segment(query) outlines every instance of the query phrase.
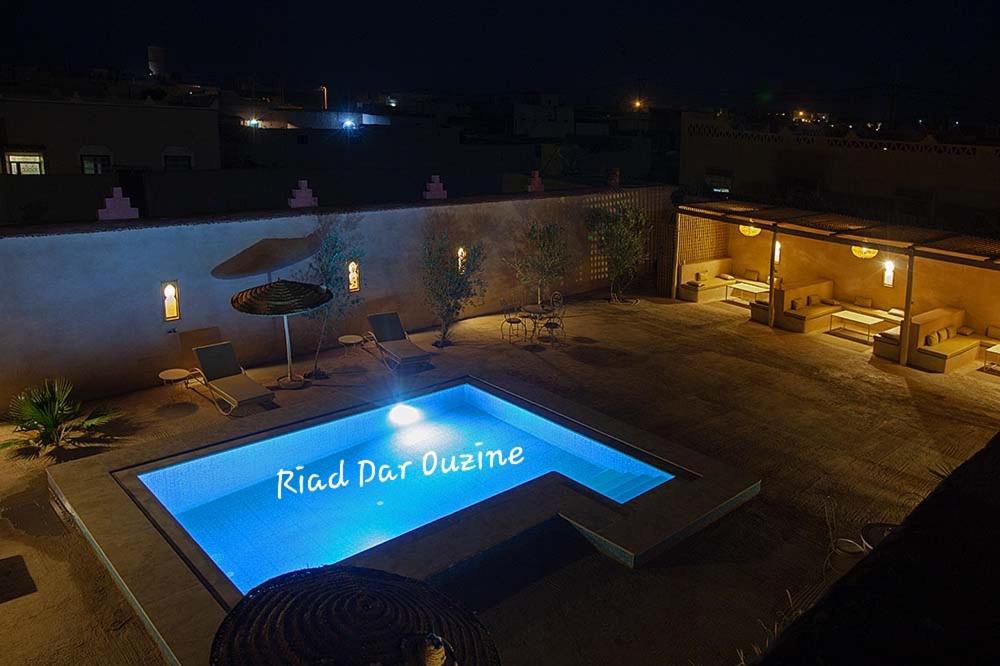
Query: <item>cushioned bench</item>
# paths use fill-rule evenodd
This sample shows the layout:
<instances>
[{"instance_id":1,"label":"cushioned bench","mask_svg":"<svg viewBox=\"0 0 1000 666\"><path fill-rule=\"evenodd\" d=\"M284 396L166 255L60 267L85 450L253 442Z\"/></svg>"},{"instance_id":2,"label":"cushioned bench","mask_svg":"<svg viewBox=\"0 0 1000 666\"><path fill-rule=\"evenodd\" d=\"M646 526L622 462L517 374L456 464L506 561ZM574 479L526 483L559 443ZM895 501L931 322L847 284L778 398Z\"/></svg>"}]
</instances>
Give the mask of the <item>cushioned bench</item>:
<instances>
[{"instance_id":1,"label":"cushioned bench","mask_svg":"<svg viewBox=\"0 0 1000 666\"><path fill-rule=\"evenodd\" d=\"M900 357L900 345L901 327L897 325L893 328L877 333L873 339L873 352L875 356L898 362Z\"/></svg>"},{"instance_id":2,"label":"cushioned bench","mask_svg":"<svg viewBox=\"0 0 1000 666\"><path fill-rule=\"evenodd\" d=\"M732 272L732 259L723 258L680 265L677 293L679 299L692 302L702 302L719 301L726 298L728 287L739 282L767 288L767 283L759 280L760 275L758 271L747 269L737 275Z\"/></svg>"},{"instance_id":3,"label":"cushioned bench","mask_svg":"<svg viewBox=\"0 0 1000 666\"><path fill-rule=\"evenodd\" d=\"M908 343L910 351L907 362L911 365L932 372L944 373L975 360L982 342L973 336L958 335L957 330L963 327L965 311L959 308L949 307L939 307L912 317Z\"/></svg>"},{"instance_id":4,"label":"cushioned bench","mask_svg":"<svg viewBox=\"0 0 1000 666\"><path fill-rule=\"evenodd\" d=\"M830 315L843 309L840 305L832 305L822 302L821 299L832 300L833 281L821 279L785 284L775 290L775 326L793 332L810 333L828 330L830 323Z\"/></svg>"},{"instance_id":5,"label":"cushioned bench","mask_svg":"<svg viewBox=\"0 0 1000 666\"><path fill-rule=\"evenodd\" d=\"M911 359L912 365L933 372L948 372L957 367L976 359L980 346L979 341L968 336L957 336L937 343L932 346L925 345L917 348Z\"/></svg>"}]
</instances>

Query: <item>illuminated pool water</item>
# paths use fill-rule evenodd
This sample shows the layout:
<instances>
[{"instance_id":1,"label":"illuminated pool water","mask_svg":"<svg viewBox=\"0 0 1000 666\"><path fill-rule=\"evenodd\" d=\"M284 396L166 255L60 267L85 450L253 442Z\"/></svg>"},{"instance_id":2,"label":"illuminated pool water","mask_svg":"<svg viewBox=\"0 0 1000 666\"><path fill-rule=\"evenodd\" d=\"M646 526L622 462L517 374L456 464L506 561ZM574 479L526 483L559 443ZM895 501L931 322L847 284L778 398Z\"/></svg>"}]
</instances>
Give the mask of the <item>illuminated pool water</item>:
<instances>
[{"instance_id":1,"label":"illuminated pool water","mask_svg":"<svg viewBox=\"0 0 1000 666\"><path fill-rule=\"evenodd\" d=\"M242 593L281 573L336 562L551 472L558 472L617 503L624 503L671 480L673 475L468 383L407 400L403 406L378 408L137 475L141 481Z\"/></svg>"}]
</instances>

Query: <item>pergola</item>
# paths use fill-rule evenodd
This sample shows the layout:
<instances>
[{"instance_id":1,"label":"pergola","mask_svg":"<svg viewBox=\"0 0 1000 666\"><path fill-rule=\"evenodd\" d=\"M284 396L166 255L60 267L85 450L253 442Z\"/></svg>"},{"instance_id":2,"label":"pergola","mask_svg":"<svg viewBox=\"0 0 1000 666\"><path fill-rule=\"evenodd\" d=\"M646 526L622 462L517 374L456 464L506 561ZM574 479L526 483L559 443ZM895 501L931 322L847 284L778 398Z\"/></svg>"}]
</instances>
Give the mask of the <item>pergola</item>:
<instances>
[{"instance_id":1,"label":"pergola","mask_svg":"<svg viewBox=\"0 0 1000 666\"><path fill-rule=\"evenodd\" d=\"M780 234L901 254L907 256L907 279L903 321L901 325L901 339L908 340L912 311L912 294L915 258L919 257L990 270L1000 270L1000 240L929 228L894 224L834 213L820 212L741 201L728 200L691 202L678 206L679 213L739 226L751 226L772 232L769 274L769 325L774 326L774 298L775 248ZM900 364L907 364L907 344L900 345ZM673 275L677 274L677 258L675 254Z\"/></svg>"}]
</instances>

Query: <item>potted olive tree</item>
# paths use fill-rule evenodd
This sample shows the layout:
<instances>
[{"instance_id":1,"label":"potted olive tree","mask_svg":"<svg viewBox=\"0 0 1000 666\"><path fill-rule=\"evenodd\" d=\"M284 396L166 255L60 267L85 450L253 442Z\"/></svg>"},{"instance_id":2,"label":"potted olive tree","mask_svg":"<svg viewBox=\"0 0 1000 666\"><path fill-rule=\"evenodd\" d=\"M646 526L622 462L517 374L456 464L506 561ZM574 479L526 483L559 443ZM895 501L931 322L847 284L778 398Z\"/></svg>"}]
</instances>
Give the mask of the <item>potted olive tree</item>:
<instances>
[{"instance_id":1,"label":"potted olive tree","mask_svg":"<svg viewBox=\"0 0 1000 666\"><path fill-rule=\"evenodd\" d=\"M308 281L320 282L331 292L332 298L327 304L304 315L318 324L318 330L313 370L306 374L307 378L317 379L327 377L326 373L318 367L320 353L327 338L328 331L344 318L350 309L360 304L363 300L359 293L351 290L351 262L358 274L352 278L358 282L357 287L360 289L362 277L359 267L364 254L361 249L347 242L337 228L331 224L326 224L322 232L322 238L318 251L313 256L303 277Z\"/></svg>"},{"instance_id":2,"label":"potted olive tree","mask_svg":"<svg viewBox=\"0 0 1000 666\"><path fill-rule=\"evenodd\" d=\"M650 226L641 210L632 206L620 206L609 210L593 209L588 220L588 228L591 239L596 243L597 249L607 260L608 276L610 283L610 301L614 303L635 302L624 298L622 294L635 277L646 255L647 242Z\"/></svg>"},{"instance_id":3,"label":"potted olive tree","mask_svg":"<svg viewBox=\"0 0 1000 666\"><path fill-rule=\"evenodd\" d=\"M485 293L486 283L483 271L486 254L483 243L474 243L459 247L452 242L447 232L438 230L432 225L426 225L424 233L421 258L422 279L428 303L441 324L439 339L433 343L437 348L451 344L449 337L452 326L458 318L463 308L473 299Z\"/></svg>"},{"instance_id":4,"label":"potted olive tree","mask_svg":"<svg viewBox=\"0 0 1000 666\"><path fill-rule=\"evenodd\" d=\"M519 233L514 255L505 262L514 269L518 281L527 286L536 290L537 304L541 304L543 291L546 287L563 278L566 272L570 256L565 227L556 223L541 224L533 222Z\"/></svg>"}]
</instances>

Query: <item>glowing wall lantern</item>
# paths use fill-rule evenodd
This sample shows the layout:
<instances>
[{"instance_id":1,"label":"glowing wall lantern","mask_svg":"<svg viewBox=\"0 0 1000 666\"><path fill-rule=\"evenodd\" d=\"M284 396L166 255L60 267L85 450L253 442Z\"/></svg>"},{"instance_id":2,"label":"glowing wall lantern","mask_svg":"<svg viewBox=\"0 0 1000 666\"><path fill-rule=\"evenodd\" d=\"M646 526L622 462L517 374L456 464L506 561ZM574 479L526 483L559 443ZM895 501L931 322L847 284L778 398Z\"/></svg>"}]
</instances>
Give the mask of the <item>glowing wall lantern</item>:
<instances>
[{"instance_id":1,"label":"glowing wall lantern","mask_svg":"<svg viewBox=\"0 0 1000 666\"><path fill-rule=\"evenodd\" d=\"M868 260L866 259L871 259L878 255L879 249L862 246L852 246L851 249L853 255L858 258Z\"/></svg>"},{"instance_id":2,"label":"glowing wall lantern","mask_svg":"<svg viewBox=\"0 0 1000 666\"><path fill-rule=\"evenodd\" d=\"M458 269L460 272L464 272L467 255L467 252L464 247L459 247L457 251Z\"/></svg>"},{"instance_id":3,"label":"glowing wall lantern","mask_svg":"<svg viewBox=\"0 0 1000 666\"><path fill-rule=\"evenodd\" d=\"M781 253L781 241L775 241L774 248L774 264L780 263Z\"/></svg>"},{"instance_id":4,"label":"glowing wall lantern","mask_svg":"<svg viewBox=\"0 0 1000 666\"><path fill-rule=\"evenodd\" d=\"M739 225L738 228L739 232L743 235L750 238L755 237L760 234L762 230L758 227L753 225Z\"/></svg>"},{"instance_id":5,"label":"glowing wall lantern","mask_svg":"<svg viewBox=\"0 0 1000 666\"><path fill-rule=\"evenodd\" d=\"M165 281L161 283L161 291L163 307L163 317L164 321L172 321L180 319L179 298L179 284L175 279L170 281Z\"/></svg>"},{"instance_id":6,"label":"glowing wall lantern","mask_svg":"<svg viewBox=\"0 0 1000 666\"><path fill-rule=\"evenodd\" d=\"M892 287L894 282L894 264L891 260L887 260L884 262L883 279L883 286Z\"/></svg>"},{"instance_id":7,"label":"glowing wall lantern","mask_svg":"<svg viewBox=\"0 0 1000 666\"><path fill-rule=\"evenodd\" d=\"M360 267L358 262L352 260L347 264L348 280L348 291L351 293L359 292L361 288Z\"/></svg>"}]
</instances>

